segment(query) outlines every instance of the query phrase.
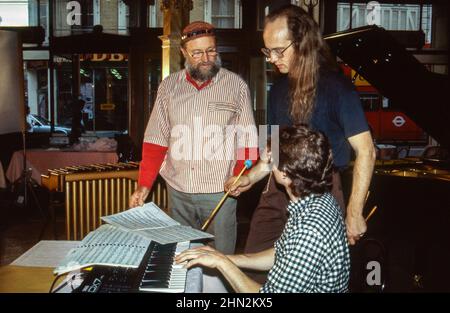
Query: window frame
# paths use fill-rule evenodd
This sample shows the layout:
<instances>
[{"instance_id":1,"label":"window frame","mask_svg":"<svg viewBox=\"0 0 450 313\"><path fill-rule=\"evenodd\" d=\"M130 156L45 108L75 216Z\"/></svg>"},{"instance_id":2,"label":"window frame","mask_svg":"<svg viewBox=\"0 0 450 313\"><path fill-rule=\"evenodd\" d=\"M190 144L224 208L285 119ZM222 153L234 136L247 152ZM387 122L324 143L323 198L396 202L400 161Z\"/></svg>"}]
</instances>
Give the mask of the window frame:
<instances>
[{"instance_id":1,"label":"window frame","mask_svg":"<svg viewBox=\"0 0 450 313\"><path fill-rule=\"evenodd\" d=\"M233 0L234 2L234 29L241 29L242 27L242 15L241 4L241 0ZM212 17L213 19L212 10L212 1L215 1L213 0L205 0L204 7L204 17L205 21L212 24ZM219 28L221 27L217 27L215 28Z\"/></svg>"}]
</instances>

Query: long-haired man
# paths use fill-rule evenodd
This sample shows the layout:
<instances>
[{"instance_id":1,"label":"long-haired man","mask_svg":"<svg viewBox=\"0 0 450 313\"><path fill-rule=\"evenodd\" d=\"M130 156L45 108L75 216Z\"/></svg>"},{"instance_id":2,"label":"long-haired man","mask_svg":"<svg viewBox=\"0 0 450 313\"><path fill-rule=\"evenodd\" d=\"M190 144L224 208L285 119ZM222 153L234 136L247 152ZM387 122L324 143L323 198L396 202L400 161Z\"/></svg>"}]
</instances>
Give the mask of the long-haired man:
<instances>
[{"instance_id":1,"label":"long-haired man","mask_svg":"<svg viewBox=\"0 0 450 313\"><path fill-rule=\"evenodd\" d=\"M358 96L351 83L340 72L320 32L319 26L315 22L304 10L297 6L289 5L270 13L266 18L263 36L265 46L262 50L267 61L275 65L283 76L274 85L271 90L268 112L268 124L273 125L288 126L298 123L306 123L313 129L322 131L330 141L334 160L332 193L345 213L348 241L352 245L363 236L367 228L362 212L372 175L375 159L375 152L371 135ZM288 216L284 208L288 202L287 197L271 177L267 188L263 194L253 216L246 245L246 252L256 252L272 247L274 242L279 238ZM263 171L266 161L262 159L246 176L241 177L240 182L232 187L233 177L225 183L225 190L231 189L231 194L237 196L267 175L268 171ZM354 164L351 194L347 205L345 205L340 180L340 173L349 165L352 149L356 157Z\"/></svg>"}]
</instances>

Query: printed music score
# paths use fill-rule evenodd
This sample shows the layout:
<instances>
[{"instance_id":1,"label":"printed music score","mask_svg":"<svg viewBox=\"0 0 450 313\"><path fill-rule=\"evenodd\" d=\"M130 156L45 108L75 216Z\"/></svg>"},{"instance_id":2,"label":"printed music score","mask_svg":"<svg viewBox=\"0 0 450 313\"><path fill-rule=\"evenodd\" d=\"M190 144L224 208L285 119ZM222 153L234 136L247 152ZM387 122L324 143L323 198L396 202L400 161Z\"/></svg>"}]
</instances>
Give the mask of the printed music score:
<instances>
[{"instance_id":1,"label":"printed music score","mask_svg":"<svg viewBox=\"0 0 450 313\"><path fill-rule=\"evenodd\" d=\"M150 240L132 232L125 231L111 225L102 225L96 230L89 233L76 248L71 249L59 266L53 272L58 275L76 270L89 266L96 265L104 265L137 268L139 265L150 244Z\"/></svg>"},{"instance_id":2,"label":"printed music score","mask_svg":"<svg viewBox=\"0 0 450 313\"><path fill-rule=\"evenodd\" d=\"M113 215L102 217L103 222L109 223L91 232L83 239L79 245L70 251L62 262L54 271L55 274L62 274L93 265L102 265L137 268L145 254L152 240L161 244L175 243L208 238L213 238L214 236L191 227L182 225L171 218L153 203L148 203L143 206L134 208L124 212Z\"/></svg>"},{"instance_id":3,"label":"printed music score","mask_svg":"<svg viewBox=\"0 0 450 313\"><path fill-rule=\"evenodd\" d=\"M144 205L116 214L100 218L107 223L115 226L124 230L135 232L149 239L157 242L161 244L164 244L210 238L215 237L210 234L193 228L189 226L182 225L170 217L155 204L151 202Z\"/></svg>"}]
</instances>

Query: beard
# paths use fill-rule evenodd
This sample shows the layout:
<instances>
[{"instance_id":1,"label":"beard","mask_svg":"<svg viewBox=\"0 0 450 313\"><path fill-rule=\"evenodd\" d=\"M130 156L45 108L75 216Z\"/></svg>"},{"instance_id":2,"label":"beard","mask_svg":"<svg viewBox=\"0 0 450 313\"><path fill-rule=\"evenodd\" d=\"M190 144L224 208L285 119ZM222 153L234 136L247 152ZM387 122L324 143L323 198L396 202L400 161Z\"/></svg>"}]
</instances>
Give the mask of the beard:
<instances>
[{"instance_id":1,"label":"beard","mask_svg":"<svg viewBox=\"0 0 450 313\"><path fill-rule=\"evenodd\" d=\"M209 80L213 78L219 71L222 65L221 63L221 59L219 55L217 55L216 60L213 62L210 61L206 62L201 62L196 65L193 65L186 60L185 63L185 67L191 77L195 80L200 82L204 82ZM202 70L201 68L202 65L210 65L210 69Z\"/></svg>"}]
</instances>

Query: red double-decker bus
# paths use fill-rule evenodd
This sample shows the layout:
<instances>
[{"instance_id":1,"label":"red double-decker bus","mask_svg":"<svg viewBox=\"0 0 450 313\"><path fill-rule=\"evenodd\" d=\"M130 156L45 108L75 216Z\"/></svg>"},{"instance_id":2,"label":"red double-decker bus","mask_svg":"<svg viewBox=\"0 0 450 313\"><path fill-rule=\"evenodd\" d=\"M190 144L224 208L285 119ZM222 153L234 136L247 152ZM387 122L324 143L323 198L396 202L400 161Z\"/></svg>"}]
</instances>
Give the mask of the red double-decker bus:
<instances>
[{"instance_id":1,"label":"red double-decker bus","mask_svg":"<svg viewBox=\"0 0 450 313\"><path fill-rule=\"evenodd\" d=\"M349 67L347 65L341 64L344 74L352 80L360 96L361 102L363 106L367 120L372 131L372 135L377 142L424 142L427 138L426 133L404 113L393 109L389 99L384 97L362 77Z\"/></svg>"}]
</instances>

